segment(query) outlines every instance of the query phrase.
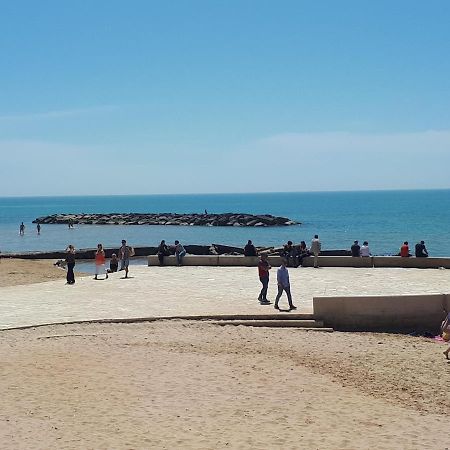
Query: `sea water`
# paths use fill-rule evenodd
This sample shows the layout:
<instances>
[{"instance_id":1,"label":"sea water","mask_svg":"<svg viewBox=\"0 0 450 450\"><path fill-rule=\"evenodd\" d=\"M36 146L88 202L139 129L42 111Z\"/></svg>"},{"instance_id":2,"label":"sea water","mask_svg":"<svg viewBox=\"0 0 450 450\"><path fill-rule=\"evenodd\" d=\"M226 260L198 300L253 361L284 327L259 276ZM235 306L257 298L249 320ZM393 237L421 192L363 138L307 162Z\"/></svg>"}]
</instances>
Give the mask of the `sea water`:
<instances>
[{"instance_id":1,"label":"sea water","mask_svg":"<svg viewBox=\"0 0 450 450\"><path fill-rule=\"evenodd\" d=\"M313 192L287 193L180 195L37 197L18 197L0 198L0 249L1 253L52 250L64 250L70 242L77 248L93 248L100 242L106 247L118 247L123 238L132 246L157 246L163 238L169 243L177 239L186 244L205 244L218 243L243 247L249 238L258 246L280 246L289 239L297 243L304 240L309 244L314 234L319 234L324 249L349 249L354 240L368 241L373 254L381 255L396 254L403 241L409 241L412 251L416 242L425 240L430 256L450 256L450 190L422 190L416 191ZM283 216L302 223L295 226L255 228L232 227L82 225L76 225L73 230L64 225L42 225L41 234L37 236L36 225L31 222L38 217L58 213L202 213L206 210L210 213L234 212ZM26 227L24 236L19 236L19 224L23 221Z\"/></svg>"}]
</instances>

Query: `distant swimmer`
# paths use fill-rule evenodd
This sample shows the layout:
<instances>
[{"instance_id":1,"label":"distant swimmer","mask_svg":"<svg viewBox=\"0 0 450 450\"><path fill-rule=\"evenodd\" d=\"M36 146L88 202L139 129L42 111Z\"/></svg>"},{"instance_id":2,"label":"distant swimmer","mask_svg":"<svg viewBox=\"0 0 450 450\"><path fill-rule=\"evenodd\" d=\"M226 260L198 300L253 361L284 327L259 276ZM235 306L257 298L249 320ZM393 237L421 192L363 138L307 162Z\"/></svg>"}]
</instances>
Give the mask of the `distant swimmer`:
<instances>
[{"instance_id":1,"label":"distant swimmer","mask_svg":"<svg viewBox=\"0 0 450 450\"><path fill-rule=\"evenodd\" d=\"M25 226L23 222L22 221L19 227L19 235L23 236L25 232Z\"/></svg>"},{"instance_id":2,"label":"distant swimmer","mask_svg":"<svg viewBox=\"0 0 450 450\"><path fill-rule=\"evenodd\" d=\"M38 223L36 228L37 230L37 234L40 235L41 227L42 226Z\"/></svg>"}]
</instances>

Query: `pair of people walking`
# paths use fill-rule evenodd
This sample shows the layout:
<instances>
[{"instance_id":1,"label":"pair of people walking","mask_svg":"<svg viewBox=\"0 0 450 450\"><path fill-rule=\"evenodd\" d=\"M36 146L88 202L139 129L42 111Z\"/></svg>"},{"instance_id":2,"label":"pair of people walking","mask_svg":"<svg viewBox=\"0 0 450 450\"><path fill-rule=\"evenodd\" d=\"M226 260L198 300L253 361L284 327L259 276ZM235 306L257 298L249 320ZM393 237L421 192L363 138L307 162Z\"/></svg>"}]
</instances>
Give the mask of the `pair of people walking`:
<instances>
[{"instance_id":1,"label":"pair of people walking","mask_svg":"<svg viewBox=\"0 0 450 450\"><path fill-rule=\"evenodd\" d=\"M279 306L279 302L283 292L286 292L289 306L289 311L297 309L293 303L290 287L289 273L287 267L287 260L283 258L280 266L277 271L277 282L278 290L274 305L274 309L280 310ZM259 295L258 299L262 305L272 304L267 298L267 294L269 282L269 272L271 268L270 263L269 265L267 254L262 254L259 261L258 266L259 277L262 284L262 288Z\"/></svg>"}]
</instances>

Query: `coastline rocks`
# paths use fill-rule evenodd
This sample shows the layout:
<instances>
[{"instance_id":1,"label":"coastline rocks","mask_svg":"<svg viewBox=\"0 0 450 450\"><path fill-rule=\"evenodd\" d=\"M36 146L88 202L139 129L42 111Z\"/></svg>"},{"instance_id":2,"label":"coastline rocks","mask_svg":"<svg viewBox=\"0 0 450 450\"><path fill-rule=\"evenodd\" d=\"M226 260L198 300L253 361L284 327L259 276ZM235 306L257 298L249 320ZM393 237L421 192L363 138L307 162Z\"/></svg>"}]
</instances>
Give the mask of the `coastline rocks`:
<instances>
[{"instance_id":1,"label":"coastline rocks","mask_svg":"<svg viewBox=\"0 0 450 450\"><path fill-rule=\"evenodd\" d=\"M73 224L102 225L163 225L186 226L225 226L248 227L289 226L301 224L287 218L268 215L260 215L229 213L217 214L186 214L164 213L130 213L124 214L112 213L110 214L57 214L46 216L36 218L32 223L49 224L69 224L70 220Z\"/></svg>"}]
</instances>

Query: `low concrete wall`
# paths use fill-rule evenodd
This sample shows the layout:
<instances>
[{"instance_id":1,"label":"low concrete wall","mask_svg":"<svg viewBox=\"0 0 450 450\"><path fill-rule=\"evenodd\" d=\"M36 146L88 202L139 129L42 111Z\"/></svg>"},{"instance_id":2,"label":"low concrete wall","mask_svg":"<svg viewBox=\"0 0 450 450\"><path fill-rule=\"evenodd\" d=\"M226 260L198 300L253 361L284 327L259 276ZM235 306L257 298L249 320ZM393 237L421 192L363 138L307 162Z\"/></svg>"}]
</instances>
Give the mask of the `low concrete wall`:
<instances>
[{"instance_id":1,"label":"low concrete wall","mask_svg":"<svg viewBox=\"0 0 450 450\"><path fill-rule=\"evenodd\" d=\"M233 266L250 267L256 267L260 258L256 257L245 257L240 255L236 256L220 255L186 255L183 260L183 265L190 266L218 266L229 267ZM271 265L275 267L281 265L281 257L277 256L271 256L267 259ZM159 261L157 255L148 255L148 266L159 266ZM176 266L176 260L175 256L166 256L164 259L164 265L171 266Z\"/></svg>"},{"instance_id":2,"label":"low concrete wall","mask_svg":"<svg viewBox=\"0 0 450 450\"><path fill-rule=\"evenodd\" d=\"M450 258L418 258L386 257L382 256L368 257L330 256L319 256L319 266L324 267L354 267L358 268L385 267L424 268L440 268L438 267L450 268ZM183 265L196 266L257 266L259 257L246 257L242 255L195 255L187 254L183 261ZM281 264L281 256L269 256L268 261L274 268ZM148 266L154 266L159 265L159 261L156 254L148 256ZM164 259L166 266L176 265L176 260L174 256L169 256ZM313 257L307 257L303 259L303 267L313 267Z\"/></svg>"},{"instance_id":3,"label":"low concrete wall","mask_svg":"<svg viewBox=\"0 0 450 450\"><path fill-rule=\"evenodd\" d=\"M373 267L372 257L331 256L318 256L318 263L320 267ZM313 267L314 263L314 257L307 257L303 259L302 264L305 267Z\"/></svg>"},{"instance_id":4,"label":"low concrete wall","mask_svg":"<svg viewBox=\"0 0 450 450\"><path fill-rule=\"evenodd\" d=\"M420 332L427 331L438 334L440 325L445 316L444 307L448 311L450 307L450 294L425 294L420 295L373 296L331 297L314 297L313 302L314 317L318 320L322 320L326 326L343 331L383 331Z\"/></svg>"},{"instance_id":5,"label":"low concrete wall","mask_svg":"<svg viewBox=\"0 0 450 450\"><path fill-rule=\"evenodd\" d=\"M374 256L373 261L374 267L392 267L415 268L440 268L438 267L450 268L450 258L440 258L434 257L422 258L410 257L388 256Z\"/></svg>"}]
</instances>

